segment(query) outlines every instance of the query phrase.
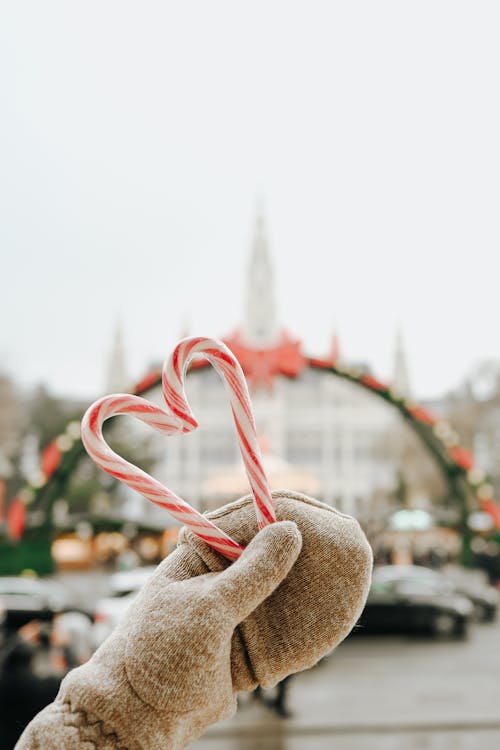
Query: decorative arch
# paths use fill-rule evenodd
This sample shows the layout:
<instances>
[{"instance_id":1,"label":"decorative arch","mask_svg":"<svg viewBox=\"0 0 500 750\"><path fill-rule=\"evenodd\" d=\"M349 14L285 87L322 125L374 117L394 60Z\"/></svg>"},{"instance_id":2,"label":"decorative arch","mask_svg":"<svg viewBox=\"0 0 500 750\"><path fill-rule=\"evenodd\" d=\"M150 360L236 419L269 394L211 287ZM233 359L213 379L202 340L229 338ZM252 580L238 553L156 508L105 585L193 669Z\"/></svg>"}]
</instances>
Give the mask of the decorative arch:
<instances>
[{"instance_id":1,"label":"decorative arch","mask_svg":"<svg viewBox=\"0 0 500 750\"><path fill-rule=\"evenodd\" d=\"M397 410L422 443L443 473L453 496L459 504L464 535L468 533L467 518L471 511L479 509L491 516L494 528L500 531L500 505L495 501L493 484L489 478L476 464L473 454L460 445L458 435L447 422L439 418L426 409L393 390L389 386L368 373L328 360L305 357L300 351L300 343L286 336L280 344L284 357L276 357L276 350L262 350L257 352L241 345L235 335L225 341L238 358L250 382L271 385L273 377L278 374L293 378L309 367L349 381L378 397ZM50 511L54 501L60 496L72 472L85 452L80 436L80 423L73 421L66 426L65 431L53 440L42 452L39 475L34 482L23 487L11 503L8 512L9 534L12 542L19 541L23 535L27 507L38 519L36 530L42 537L44 528L48 534L51 528ZM136 395L143 395L161 384L161 369L153 369L130 391ZM205 361L193 362L190 369L200 369L209 365Z\"/></svg>"},{"instance_id":2,"label":"decorative arch","mask_svg":"<svg viewBox=\"0 0 500 750\"><path fill-rule=\"evenodd\" d=\"M500 530L500 505L495 501L493 484L485 472L478 467L473 454L460 445L459 436L448 423L423 407L395 391L389 386L368 373L324 360L311 358L307 361L310 367L329 372L359 386L388 403L397 410L405 421L419 438L444 475L455 496L460 503L464 522L465 516L473 510L479 509L491 516L495 528Z\"/></svg>"}]
</instances>

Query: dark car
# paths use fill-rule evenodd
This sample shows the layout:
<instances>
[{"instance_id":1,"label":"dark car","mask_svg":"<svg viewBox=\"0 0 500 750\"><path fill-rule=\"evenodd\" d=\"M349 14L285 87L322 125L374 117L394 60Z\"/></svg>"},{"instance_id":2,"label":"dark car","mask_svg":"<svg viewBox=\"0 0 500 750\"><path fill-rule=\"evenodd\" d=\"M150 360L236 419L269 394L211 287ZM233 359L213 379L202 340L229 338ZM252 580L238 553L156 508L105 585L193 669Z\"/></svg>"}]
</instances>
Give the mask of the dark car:
<instances>
[{"instance_id":1,"label":"dark car","mask_svg":"<svg viewBox=\"0 0 500 750\"><path fill-rule=\"evenodd\" d=\"M55 614L70 611L81 611L71 599L69 593L55 582L47 579L35 579L24 577L13 577L0 577L0 598L6 611L6 628L10 631L17 629L32 620L52 620Z\"/></svg>"},{"instance_id":2,"label":"dark car","mask_svg":"<svg viewBox=\"0 0 500 750\"><path fill-rule=\"evenodd\" d=\"M371 588L367 602L359 622L357 630L362 632L377 633L425 633L438 636L457 637L465 637L475 609L469 599L456 593L454 587L440 577L426 576L417 577L403 570L392 576L378 574L375 569Z\"/></svg>"},{"instance_id":3,"label":"dark car","mask_svg":"<svg viewBox=\"0 0 500 750\"><path fill-rule=\"evenodd\" d=\"M467 577L464 571L458 569L454 572L458 575L451 577L424 566L416 565L387 565L385 566L377 566L374 570L373 577L375 581L388 580L394 580L401 577L429 581L439 583L450 591L469 599L474 607L474 619L484 622L493 622L497 617L500 596L496 589L476 579Z\"/></svg>"},{"instance_id":4,"label":"dark car","mask_svg":"<svg viewBox=\"0 0 500 750\"><path fill-rule=\"evenodd\" d=\"M497 616L500 596L496 589L486 584L478 582L465 580L463 581L454 581L453 584L457 593L469 598L474 607L475 619L481 622L494 622Z\"/></svg>"}]
</instances>

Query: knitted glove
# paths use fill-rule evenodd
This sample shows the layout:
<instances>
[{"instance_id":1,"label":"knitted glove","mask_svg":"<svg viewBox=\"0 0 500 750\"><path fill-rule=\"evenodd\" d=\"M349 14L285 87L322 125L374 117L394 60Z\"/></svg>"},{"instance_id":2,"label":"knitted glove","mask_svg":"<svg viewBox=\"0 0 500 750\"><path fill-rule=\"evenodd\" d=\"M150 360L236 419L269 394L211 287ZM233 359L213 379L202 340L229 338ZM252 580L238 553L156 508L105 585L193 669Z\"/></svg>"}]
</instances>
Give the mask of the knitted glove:
<instances>
[{"instance_id":1,"label":"knitted glove","mask_svg":"<svg viewBox=\"0 0 500 750\"><path fill-rule=\"evenodd\" d=\"M88 663L74 670L64 679L56 701L39 714L27 728L16 746L17 750L65 750L71 748L99 748L113 750L159 750L183 748L211 723L231 716L237 708L231 673L231 644L235 627L243 620L276 588L289 572L301 549L301 536L294 522L275 523L259 532L239 559L226 569L217 573L205 573L192 551L178 550L161 564L134 603L126 619L99 649Z\"/></svg>"},{"instance_id":2,"label":"knitted glove","mask_svg":"<svg viewBox=\"0 0 500 750\"><path fill-rule=\"evenodd\" d=\"M182 530L179 547L159 567L152 581L144 589L126 620L101 647L89 663L67 675L56 702L37 717L23 736L17 750L63 750L87 746L80 744L88 738L89 748L103 750L176 750L184 747L212 722L229 716L236 707L231 693L253 689L256 685L271 686L290 673L311 667L348 634L361 614L369 589L373 554L357 521L305 495L285 491L273 493L278 521L293 521L297 526L279 522L258 533L251 496L246 497L207 515L237 542L249 547L237 563L230 563L188 530ZM212 608L218 598L207 594L214 586L206 587L207 571L219 573L212 580L241 569L253 549L261 550L260 562L240 577L237 590L231 585L232 596L242 599L243 609L231 616L216 617ZM187 610L183 598L192 588L202 592L206 607L197 608L192 600ZM226 683L216 681L218 657L224 662ZM302 536L302 551L287 576L300 547L296 527ZM204 671L209 663L213 665L207 681ZM171 601L169 591L183 593ZM247 607L245 591L252 592ZM178 618L186 627L176 627ZM227 628L221 624L228 617Z\"/></svg>"},{"instance_id":3,"label":"knitted glove","mask_svg":"<svg viewBox=\"0 0 500 750\"><path fill-rule=\"evenodd\" d=\"M278 521L290 520L295 522L302 536L302 550L290 574L276 590L239 625L234 634L231 656L234 690L239 691L253 690L257 685L271 687L291 673L310 668L345 638L359 619L369 591L372 567L372 551L358 521L326 504L299 493L284 490L272 492ZM206 515L237 543L246 545L258 531L252 499L250 495ZM209 570L223 570L229 563L186 528L180 534L180 549L194 549Z\"/></svg>"}]
</instances>

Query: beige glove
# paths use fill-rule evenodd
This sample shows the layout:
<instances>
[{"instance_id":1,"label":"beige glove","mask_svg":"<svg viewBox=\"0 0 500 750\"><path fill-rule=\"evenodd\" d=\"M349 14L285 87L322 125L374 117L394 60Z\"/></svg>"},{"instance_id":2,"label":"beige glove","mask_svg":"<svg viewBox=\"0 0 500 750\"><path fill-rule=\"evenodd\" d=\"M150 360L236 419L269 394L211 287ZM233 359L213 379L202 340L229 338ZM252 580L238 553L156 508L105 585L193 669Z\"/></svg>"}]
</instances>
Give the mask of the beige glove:
<instances>
[{"instance_id":1,"label":"beige glove","mask_svg":"<svg viewBox=\"0 0 500 750\"><path fill-rule=\"evenodd\" d=\"M303 541L301 553L289 576L236 630L231 655L234 687L236 691L252 690L258 685L271 687L288 675L311 667L346 637L358 620L366 600L371 580L372 552L367 540L357 521L325 504L299 493L284 490L273 493L278 521L291 520L297 524ZM252 497L248 496L207 514L213 522L237 542L245 545L258 533ZM189 531L182 529L179 546L195 549L209 570L222 570L228 563Z\"/></svg>"},{"instance_id":2,"label":"beige glove","mask_svg":"<svg viewBox=\"0 0 500 750\"><path fill-rule=\"evenodd\" d=\"M179 563L185 552L178 550L161 564L132 606L125 621L106 641L87 664L72 671L63 682L57 699L31 722L16 746L20 750L60 750L83 748L162 750L183 748L213 722L232 716L237 707L231 674L231 642L236 625L249 615L279 584L288 573L300 552L302 536L293 522L282 522L268 527L259 533L238 560L223 572L184 577Z\"/></svg>"},{"instance_id":3,"label":"beige glove","mask_svg":"<svg viewBox=\"0 0 500 750\"><path fill-rule=\"evenodd\" d=\"M27 729L16 750L65 750L89 739L89 747L101 750L176 750L184 747L210 724L235 712L234 692L275 684L286 675L312 666L346 636L357 621L365 602L371 577L372 553L358 522L320 502L297 493L285 491L274 493L278 521L294 521L276 524L258 533L252 501L249 496L208 514L217 525L249 549L232 565L190 532L183 529L178 549L160 565L151 582L143 589L127 619L103 645L89 663L67 675L56 702L38 716Z\"/></svg>"}]
</instances>

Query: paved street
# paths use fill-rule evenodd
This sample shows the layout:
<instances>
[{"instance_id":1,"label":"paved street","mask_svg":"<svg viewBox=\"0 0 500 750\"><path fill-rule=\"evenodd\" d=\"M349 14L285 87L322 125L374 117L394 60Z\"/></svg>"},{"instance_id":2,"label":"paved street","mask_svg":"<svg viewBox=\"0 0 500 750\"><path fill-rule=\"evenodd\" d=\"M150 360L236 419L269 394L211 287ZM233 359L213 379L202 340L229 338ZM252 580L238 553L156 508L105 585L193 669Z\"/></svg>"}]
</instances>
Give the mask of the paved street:
<instances>
[{"instance_id":1,"label":"paved street","mask_svg":"<svg viewBox=\"0 0 500 750\"><path fill-rule=\"evenodd\" d=\"M423 639L358 637L347 641L330 657L313 670L298 676L291 682L289 706L293 712L293 719L278 720L270 710L243 697L236 717L232 721L213 727L207 735L192 746L196 750L325 750L329 748L345 750L491 750L500 748L500 623L492 625L476 625L467 642L441 642Z\"/></svg>"}]
</instances>

